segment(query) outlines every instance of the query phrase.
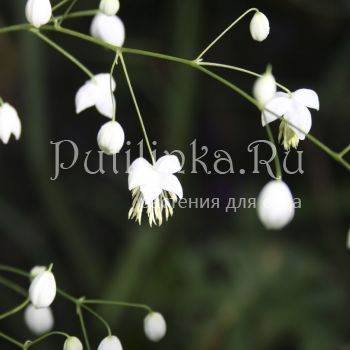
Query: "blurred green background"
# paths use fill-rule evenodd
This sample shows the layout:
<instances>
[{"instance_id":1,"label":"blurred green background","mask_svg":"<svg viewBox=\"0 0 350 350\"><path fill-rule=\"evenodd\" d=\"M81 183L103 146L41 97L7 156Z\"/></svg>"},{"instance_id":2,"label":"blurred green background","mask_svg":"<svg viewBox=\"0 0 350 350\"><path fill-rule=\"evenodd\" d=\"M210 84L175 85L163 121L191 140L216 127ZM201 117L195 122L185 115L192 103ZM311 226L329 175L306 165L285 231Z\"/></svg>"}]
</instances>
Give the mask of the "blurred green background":
<instances>
[{"instance_id":1,"label":"blurred green background","mask_svg":"<svg viewBox=\"0 0 350 350\"><path fill-rule=\"evenodd\" d=\"M262 168L261 174L251 174L253 158L246 148L253 141L266 138L258 113L253 107L222 85L187 67L146 57L126 56L129 70L151 139L158 142L157 151L178 149L191 155L190 143L196 138L198 146L208 146L211 154L206 159L210 165L214 160L213 151L223 149L231 154L236 169L245 168L248 174L214 175L190 174L192 164L189 160L185 166L186 175L179 175L186 197L220 198L221 209L176 209L174 217L160 228L148 228L126 220L131 201L125 170L126 156L124 152L117 157L118 175L111 173L111 159L105 158L107 173L103 175L89 175L83 171L85 153L92 149L89 165L92 170L98 167L96 135L99 128L106 120L92 109L76 117L74 107L74 94L87 78L68 61L28 32L0 36L0 95L17 108L23 123L23 135L20 141L0 146L0 261L28 270L34 265L53 262L58 285L74 295L146 303L163 313L168 323L168 335L159 344L152 344L143 336L142 321L145 315L142 311L111 307L97 309L107 318L126 349L241 350L303 350L350 349L349 315L350 301L349 252L346 248L346 237L349 226L349 173L308 141L302 142L304 174L285 176L295 196L302 199L302 208L297 210L295 220L282 232L268 232L261 226L254 209L224 212L228 198L255 197L270 177ZM305 87L315 89L320 95L321 111L313 113L312 133L332 148L340 150L349 143L350 41L349 28L350 4L348 0L260 0L254 1L137 0L121 2L120 16L128 29L126 46L193 58L225 27L249 7L256 6L270 18L271 35L264 43L257 43L250 39L248 17L206 56L206 60L237 65L263 73L268 63L272 63L275 76L292 90ZM119 67L116 71L118 116L131 143L131 156L136 157L141 134L136 115L122 72ZM48 33L50 37L62 45L96 73L108 71L113 59L112 53L66 36ZM80 148L79 163L52 182L55 161L54 148L49 142L72 139ZM59 298L54 306L56 328L82 337L74 306ZM24 0L2 0L0 6L0 25L4 26L24 21ZM26 329L21 314L0 323L0 329L21 340L32 337ZM254 79L237 73L220 71L223 76L250 92ZM0 313L20 302L20 298L0 286ZM94 348L105 335L104 330L94 319L88 318L88 326ZM88 32L90 18L66 21L65 26ZM51 339L37 349L61 349L62 339ZM98 0L78 1L77 9L97 8ZM67 147L63 154L68 162L73 155ZM10 345L0 340L0 349L11 349ZM297 157L291 156L291 170ZM272 127L277 135L278 124Z\"/></svg>"}]
</instances>

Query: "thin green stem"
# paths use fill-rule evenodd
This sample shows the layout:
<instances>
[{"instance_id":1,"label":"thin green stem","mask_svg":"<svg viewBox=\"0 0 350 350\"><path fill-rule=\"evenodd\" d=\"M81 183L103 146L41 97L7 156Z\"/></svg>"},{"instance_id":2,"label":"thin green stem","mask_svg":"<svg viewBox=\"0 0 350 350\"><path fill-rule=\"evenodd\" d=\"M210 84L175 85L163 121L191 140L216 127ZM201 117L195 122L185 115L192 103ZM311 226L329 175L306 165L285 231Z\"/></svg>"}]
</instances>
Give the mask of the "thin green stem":
<instances>
[{"instance_id":1,"label":"thin green stem","mask_svg":"<svg viewBox=\"0 0 350 350\"><path fill-rule=\"evenodd\" d=\"M236 71L251 75L257 77L262 77L262 75L249 70L245 69L235 66L217 63L207 62L198 62L198 64L202 66L206 66L217 67L227 69ZM281 84L277 82L276 81L276 86L277 86L289 94L291 94L291 92L288 88Z\"/></svg>"},{"instance_id":2,"label":"thin green stem","mask_svg":"<svg viewBox=\"0 0 350 350\"><path fill-rule=\"evenodd\" d=\"M0 34L3 34L11 32L15 32L23 30L28 30L32 28L32 25L28 23L23 23L25 24L20 24L8 26L6 27L0 28Z\"/></svg>"},{"instance_id":3,"label":"thin green stem","mask_svg":"<svg viewBox=\"0 0 350 350\"><path fill-rule=\"evenodd\" d=\"M24 346L25 345L15 339L7 335L0 331L0 337L15 345L20 348L23 349Z\"/></svg>"},{"instance_id":4,"label":"thin green stem","mask_svg":"<svg viewBox=\"0 0 350 350\"><path fill-rule=\"evenodd\" d=\"M81 307L80 303L77 303L76 305L76 309L78 317L80 322L81 328L83 335L85 343L87 350L91 350L90 342L88 336L86 329L84 318Z\"/></svg>"},{"instance_id":5,"label":"thin green stem","mask_svg":"<svg viewBox=\"0 0 350 350\"><path fill-rule=\"evenodd\" d=\"M0 276L0 284L8 288L25 297L29 296L28 295L27 291L23 288L17 284L2 276Z\"/></svg>"},{"instance_id":6,"label":"thin green stem","mask_svg":"<svg viewBox=\"0 0 350 350\"><path fill-rule=\"evenodd\" d=\"M143 309L147 310L148 312L152 312L152 310L148 305L135 303L121 302L117 301L99 300L93 300L87 299L82 301L83 304L87 304L104 305L109 305L116 306L127 307Z\"/></svg>"},{"instance_id":7,"label":"thin green stem","mask_svg":"<svg viewBox=\"0 0 350 350\"><path fill-rule=\"evenodd\" d=\"M75 5L77 1L78 0L73 0L66 10L64 14L60 18L59 20L58 18L57 25L60 26L67 17L71 11L72 9Z\"/></svg>"},{"instance_id":8,"label":"thin green stem","mask_svg":"<svg viewBox=\"0 0 350 350\"><path fill-rule=\"evenodd\" d=\"M31 275L27 272L11 266L0 264L0 271L2 271L12 273L20 276L29 278L30 276Z\"/></svg>"},{"instance_id":9,"label":"thin green stem","mask_svg":"<svg viewBox=\"0 0 350 350\"><path fill-rule=\"evenodd\" d=\"M4 103L3 99L0 97L0 105L1 107Z\"/></svg>"},{"instance_id":10,"label":"thin green stem","mask_svg":"<svg viewBox=\"0 0 350 350\"><path fill-rule=\"evenodd\" d=\"M343 157L348 153L350 152L350 143L343 151L339 152L339 156L342 157Z\"/></svg>"},{"instance_id":11,"label":"thin green stem","mask_svg":"<svg viewBox=\"0 0 350 350\"><path fill-rule=\"evenodd\" d=\"M279 156L277 149L276 144L271 128L269 124L266 124L265 127L269 140L274 144L276 152L276 157L275 155L274 159L276 174L276 179L282 180L282 171L281 164Z\"/></svg>"},{"instance_id":12,"label":"thin green stem","mask_svg":"<svg viewBox=\"0 0 350 350\"><path fill-rule=\"evenodd\" d=\"M195 60L195 61L199 62L206 52L207 53L226 33L228 32L249 13L255 11L255 12L259 12L259 10L255 8L251 8L245 12L232 23L220 34L203 50Z\"/></svg>"},{"instance_id":13,"label":"thin green stem","mask_svg":"<svg viewBox=\"0 0 350 350\"><path fill-rule=\"evenodd\" d=\"M57 4L55 6L54 5L52 9L53 13L55 11L70 1L72 0L63 0Z\"/></svg>"},{"instance_id":14,"label":"thin green stem","mask_svg":"<svg viewBox=\"0 0 350 350\"><path fill-rule=\"evenodd\" d=\"M116 103L113 92L113 76L115 68L118 62L119 55L119 51L117 51L115 57L115 58L111 67L110 74L110 87L112 103L112 109L113 107L112 114L112 121L115 121L116 119Z\"/></svg>"},{"instance_id":15,"label":"thin green stem","mask_svg":"<svg viewBox=\"0 0 350 350\"><path fill-rule=\"evenodd\" d=\"M139 120L144 137L152 160L153 164L155 164L155 160L154 157L150 143L146 130L140 110L130 79L122 53L120 51L120 58L125 77L133 100L134 104Z\"/></svg>"},{"instance_id":16,"label":"thin green stem","mask_svg":"<svg viewBox=\"0 0 350 350\"><path fill-rule=\"evenodd\" d=\"M109 325L106 320L91 308L86 305L85 306L82 302L81 307L83 308L95 317L102 323L103 323L107 330L108 335L111 336L112 334L111 329Z\"/></svg>"},{"instance_id":17,"label":"thin green stem","mask_svg":"<svg viewBox=\"0 0 350 350\"><path fill-rule=\"evenodd\" d=\"M72 62L78 67L91 78L95 78L92 72L79 61L72 55L60 46L47 37L43 34L38 31L34 29L30 31L37 36L52 47L58 51L62 54L68 59Z\"/></svg>"},{"instance_id":18,"label":"thin green stem","mask_svg":"<svg viewBox=\"0 0 350 350\"><path fill-rule=\"evenodd\" d=\"M2 314L0 314L0 320L2 320L15 314L19 312L25 308L29 303L30 302L29 299L27 299L19 305L12 309Z\"/></svg>"},{"instance_id":19,"label":"thin green stem","mask_svg":"<svg viewBox=\"0 0 350 350\"><path fill-rule=\"evenodd\" d=\"M23 346L24 349L26 350L35 345L52 336L57 335L67 338L71 337L66 333L58 331L54 331L45 334L42 336L32 341L27 341Z\"/></svg>"}]
</instances>

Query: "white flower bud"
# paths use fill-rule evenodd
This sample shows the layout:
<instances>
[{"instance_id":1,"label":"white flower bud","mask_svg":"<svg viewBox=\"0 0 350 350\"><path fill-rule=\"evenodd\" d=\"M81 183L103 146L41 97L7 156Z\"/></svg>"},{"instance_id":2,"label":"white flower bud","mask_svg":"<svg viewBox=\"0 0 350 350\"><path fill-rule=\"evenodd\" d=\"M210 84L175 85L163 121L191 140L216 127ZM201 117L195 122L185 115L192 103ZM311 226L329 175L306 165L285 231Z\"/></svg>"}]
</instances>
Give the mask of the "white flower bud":
<instances>
[{"instance_id":1,"label":"white flower bud","mask_svg":"<svg viewBox=\"0 0 350 350\"><path fill-rule=\"evenodd\" d=\"M266 72L260 77L255 81L253 88L253 94L256 100L263 106L269 101L273 98L277 90L276 86L276 82L274 77L271 72L271 69L268 68Z\"/></svg>"},{"instance_id":2,"label":"white flower bud","mask_svg":"<svg viewBox=\"0 0 350 350\"><path fill-rule=\"evenodd\" d=\"M38 28L43 25L48 23L50 21L52 14L52 9L51 5L50 0L28 0L26 6L25 10L25 14L27 19L31 24L37 28Z\"/></svg>"},{"instance_id":3,"label":"white flower bud","mask_svg":"<svg viewBox=\"0 0 350 350\"><path fill-rule=\"evenodd\" d=\"M29 290L29 297L32 304L37 308L44 308L50 306L54 300L56 295L56 284L54 276L51 271L45 271L40 273L35 277L31 283Z\"/></svg>"},{"instance_id":4,"label":"white flower bud","mask_svg":"<svg viewBox=\"0 0 350 350\"><path fill-rule=\"evenodd\" d=\"M13 134L17 140L21 137L21 122L18 116L17 112L14 107L7 103L0 104L0 138L4 144L7 144L10 138L11 134Z\"/></svg>"},{"instance_id":5,"label":"white flower bud","mask_svg":"<svg viewBox=\"0 0 350 350\"><path fill-rule=\"evenodd\" d=\"M123 46L125 39L125 28L123 23L118 16L108 16L102 13L100 13L93 18L90 30L92 36L105 42L112 45L120 47Z\"/></svg>"},{"instance_id":6,"label":"white flower bud","mask_svg":"<svg viewBox=\"0 0 350 350\"><path fill-rule=\"evenodd\" d=\"M44 308L36 309L33 305L29 305L26 309L24 315L24 319L27 326L34 334L39 336L47 332L51 331L54 325L54 319L53 314L51 308Z\"/></svg>"},{"instance_id":7,"label":"white flower bud","mask_svg":"<svg viewBox=\"0 0 350 350\"><path fill-rule=\"evenodd\" d=\"M267 18L264 14L260 12L256 12L253 17L250 23L250 29L251 35L253 39L260 42L266 39L269 34L270 30L269 22Z\"/></svg>"},{"instance_id":8,"label":"white flower bud","mask_svg":"<svg viewBox=\"0 0 350 350\"><path fill-rule=\"evenodd\" d=\"M272 180L264 186L259 195L257 202L257 209L259 218L263 224L267 229L276 230L281 229L289 223L293 219L295 210L293 197L287 184L280 180Z\"/></svg>"},{"instance_id":9,"label":"white flower bud","mask_svg":"<svg viewBox=\"0 0 350 350\"><path fill-rule=\"evenodd\" d=\"M107 337L103 339L99 345L97 350L123 350L120 340L115 336L107 336Z\"/></svg>"},{"instance_id":10,"label":"white flower bud","mask_svg":"<svg viewBox=\"0 0 350 350\"><path fill-rule=\"evenodd\" d=\"M111 121L104 124L100 129L97 136L97 141L100 149L106 154L111 155L118 153L121 149L124 143L125 137L124 132L121 126L117 121Z\"/></svg>"},{"instance_id":11,"label":"white flower bud","mask_svg":"<svg viewBox=\"0 0 350 350\"><path fill-rule=\"evenodd\" d=\"M165 336L167 327L166 328L166 323L163 317L160 313L156 312L151 312L145 317L144 322L144 330L145 334L149 340L156 342L160 340Z\"/></svg>"},{"instance_id":12,"label":"white flower bud","mask_svg":"<svg viewBox=\"0 0 350 350\"><path fill-rule=\"evenodd\" d=\"M100 5L99 7L101 12L108 16L111 16L116 15L119 10L120 6L120 4L119 0L101 0Z\"/></svg>"},{"instance_id":13,"label":"white flower bud","mask_svg":"<svg viewBox=\"0 0 350 350\"><path fill-rule=\"evenodd\" d=\"M42 272L46 271L46 266L34 266L30 271L30 279L32 280L38 275Z\"/></svg>"},{"instance_id":14,"label":"white flower bud","mask_svg":"<svg viewBox=\"0 0 350 350\"><path fill-rule=\"evenodd\" d=\"M77 337L72 336L68 338L67 338L64 344L63 349L64 350L83 350L83 346L81 342Z\"/></svg>"}]
</instances>

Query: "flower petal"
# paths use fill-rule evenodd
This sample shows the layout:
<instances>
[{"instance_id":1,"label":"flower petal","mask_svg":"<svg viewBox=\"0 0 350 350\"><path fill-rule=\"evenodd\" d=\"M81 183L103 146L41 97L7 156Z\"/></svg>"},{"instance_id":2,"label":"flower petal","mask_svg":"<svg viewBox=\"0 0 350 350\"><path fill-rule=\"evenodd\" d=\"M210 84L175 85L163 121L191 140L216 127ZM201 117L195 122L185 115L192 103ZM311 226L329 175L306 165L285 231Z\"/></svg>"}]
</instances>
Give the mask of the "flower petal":
<instances>
[{"instance_id":1,"label":"flower petal","mask_svg":"<svg viewBox=\"0 0 350 350\"><path fill-rule=\"evenodd\" d=\"M99 96L96 102L95 106L99 113L109 118L113 118L113 111L115 107L116 103L115 101L115 97L110 94L110 92L109 92L102 96Z\"/></svg>"},{"instance_id":2,"label":"flower petal","mask_svg":"<svg viewBox=\"0 0 350 350\"><path fill-rule=\"evenodd\" d=\"M311 114L307 107L298 102L294 101L291 106L291 107L285 115L284 117L286 121L290 122L293 125L289 125L295 133L296 133L300 140L304 140L306 135L310 130L312 125L312 121Z\"/></svg>"},{"instance_id":3,"label":"flower petal","mask_svg":"<svg viewBox=\"0 0 350 350\"><path fill-rule=\"evenodd\" d=\"M131 165L128 170L129 175L128 180L128 186L129 190L131 190L142 185L149 183L153 183L158 181L158 175L153 168L153 166L146 160L141 157L134 161Z\"/></svg>"},{"instance_id":4,"label":"flower petal","mask_svg":"<svg viewBox=\"0 0 350 350\"><path fill-rule=\"evenodd\" d=\"M288 110L289 109L291 104L291 99L287 96L289 95L284 93L278 92L280 93L276 93L275 97L265 104L265 109L262 114L262 126L266 126L265 125L270 123L277 119L278 119L277 116L272 113L268 112L270 111L275 113L279 116L283 116Z\"/></svg>"},{"instance_id":5,"label":"flower petal","mask_svg":"<svg viewBox=\"0 0 350 350\"><path fill-rule=\"evenodd\" d=\"M293 98L294 98L300 103L307 107L319 110L319 100L318 96L316 92L310 89L299 89L293 93Z\"/></svg>"},{"instance_id":6,"label":"flower petal","mask_svg":"<svg viewBox=\"0 0 350 350\"><path fill-rule=\"evenodd\" d=\"M176 176L174 175L161 174L160 177L160 181L161 187L162 189L175 194L181 199L183 196L183 191L182 186L180 182Z\"/></svg>"},{"instance_id":7,"label":"flower petal","mask_svg":"<svg viewBox=\"0 0 350 350\"><path fill-rule=\"evenodd\" d=\"M156 165L156 169L160 172L168 174L173 174L180 171L181 169L181 165L178 158L174 155L166 155L162 157L157 160Z\"/></svg>"},{"instance_id":8,"label":"flower petal","mask_svg":"<svg viewBox=\"0 0 350 350\"><path fill-rule=\"evenodd\" d=\"M96 98L95 87L92 82L93 81L88 81L79 89L76 95L75 99L76 113L78 114L84 110L91 107L95 105L96 102Z\"/></svg>"},{"instance_id":9,"label":"flower petal","mask_svg":"<svg viewBox=\"0 0 350 350\"><path fill-rule=\"evenodd\" d=\"M157 198L162 192L162 189L159 184L154 183L148 184L149 183L140 186L140 190L145 201L146 205L151 205L153 200Z\"/></svg>"}]
</instances>

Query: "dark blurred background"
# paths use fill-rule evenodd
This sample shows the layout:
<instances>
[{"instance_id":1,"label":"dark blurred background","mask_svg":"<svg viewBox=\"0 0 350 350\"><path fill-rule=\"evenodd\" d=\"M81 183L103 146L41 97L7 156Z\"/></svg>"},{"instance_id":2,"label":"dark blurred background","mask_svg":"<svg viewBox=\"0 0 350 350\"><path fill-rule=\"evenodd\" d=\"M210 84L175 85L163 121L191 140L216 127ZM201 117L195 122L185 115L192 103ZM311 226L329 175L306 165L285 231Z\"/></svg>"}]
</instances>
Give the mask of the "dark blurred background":
<instances>
[{"instance_id":1,"label":"dark blurred background","mask_svg":"<svg viewBox=\"0 0 350 350\"><path fill-rule=\"evenodd\" d=\"M74 295L145 303L162 312L168 322L168 335L158 344L152 344L143 336L142 321L145 315L142 311L112 307L98 309L110 322L126 349L243 350L303 350L350 349L350 297L349 252L346 247L346 238L349 227L349 173L308 141L301 142L304 174L285 176L295 196L302 199L302 209L297 209L295 220L281 232L267 232L259 222L254 209L240 209L226 213L225 208L228 198L255 197L270 178L265 170L252 175L253 157L246 147L253 141L266 138L257 110L233 92L199 72L178 64L145 57L126 55L128 67L151 139L158 142L157 151L179 149L191 156L190 143L196 138L198 147L205 145L211 150L206 162L213 164L215 150L224 149L233 157L236 173L227 175L190 174L192 163L187 161L184 175L179 175L187 198L220 198L221 207L214 209L176 209L174 217L160 228L148 228L146 220L142 226L126 219L131 201L125 172L125 152L117 156L118 176L110 172L111 158L105 157L107 173L103 175L90 175L83 171L85 152L93 150L88 162L91 169L98 168L96 137L98 129L107 120L92 109L75 116L74 95L87 77L63 57L27 32L0 36L0 96L17 108L24 126L21 141L0 146L0 261L28 270L34 265L53 263L58 285ZM271 34L263 43L255 43L249 36L249 17L244 20L205 56L206 60L236 65L261 72L272 62L275 77L291 89L312 88L320 94L321 112L314 112L312 133L332 148L339 151L349 143L350 41L349 28L350 4L349 0L262 0L256 1L136 0L121 2L120 16L127 28L126 46L193 58L225 27L249 7L256 6L270 18ZM95 73L108 72L113 59L113 53L62 35L46 34L75 55ZM131 155L136 158L141 134L132 102L121 70L116 68L118 116L131 143ZM52 182L55 161L54 147L49 143L69 139L79 145L80 155L77 165ZM82 337L73 305L58 298L54 308L56 328ZM0 6L0 26L24 22L24 0L2 0ZM0 329L21 340L32 337L26 329L21 314L0 323ZM238 73L217 71L250 93L254 78ZM0 312L20 302L20 297L0 286ZM105 335L103 329L95 320L88 317L88 326L94 348ZM67 20L64 25L87 33L91 18ZM37 349L61 349L61 339L51 339ZM78 1L77 9L89 9L98 7L98 0ZM67 146L63 152L67 163L73 156ZM296 156L295 151L290 156L291 169L295 168ZM0 340L0 349L11 349L10 345ZM238 174L240 168L248 169L246 175ZM272 129L277 136L277 123Z\"/></svg>"}]
</instances>

